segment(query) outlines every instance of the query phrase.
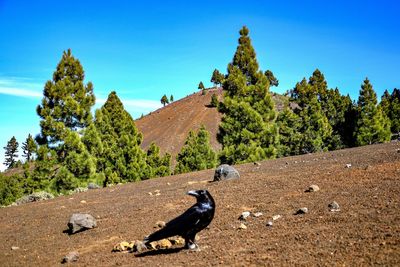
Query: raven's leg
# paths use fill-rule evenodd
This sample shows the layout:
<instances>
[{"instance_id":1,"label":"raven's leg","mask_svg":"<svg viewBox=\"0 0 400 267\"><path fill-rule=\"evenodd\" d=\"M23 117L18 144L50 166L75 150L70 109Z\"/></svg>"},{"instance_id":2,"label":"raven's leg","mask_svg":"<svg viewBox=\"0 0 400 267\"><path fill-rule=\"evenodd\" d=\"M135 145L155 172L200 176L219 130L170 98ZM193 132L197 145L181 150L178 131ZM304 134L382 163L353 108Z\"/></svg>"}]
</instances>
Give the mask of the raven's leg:
<instances>
[{"instance_id":1,"label":"raven's leg","mask_svg":"<svg viewBox=\"0 0 400 267\"><path fill-rule=\"evenodd\" d=\"M191 250L193 250L198 249L198 245L195 242L195 237L196 233L192 233L188 234L185 238L185 247Z\"/></svg>"}]
</instances>

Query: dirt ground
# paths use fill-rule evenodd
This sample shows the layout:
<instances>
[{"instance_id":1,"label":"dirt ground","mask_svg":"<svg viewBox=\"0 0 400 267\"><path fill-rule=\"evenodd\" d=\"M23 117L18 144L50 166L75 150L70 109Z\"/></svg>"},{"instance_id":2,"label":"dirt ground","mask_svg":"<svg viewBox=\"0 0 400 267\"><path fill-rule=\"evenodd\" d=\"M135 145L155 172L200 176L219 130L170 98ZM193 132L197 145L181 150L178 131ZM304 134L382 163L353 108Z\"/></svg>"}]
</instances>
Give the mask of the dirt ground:
<instances>
[{"instance_id":1,"label":"dirt ground","mask_svg":"<svg viewBox=\"0 0 400 267\"><path fill-rule=\"evenodd\" d=\"M79 261L69 264L76 266L291 266L400 266L400 142L391 143L337 151L292 157L236 166L242 177L238 180L209 183L213 177L213 170L204 171L161 178L80 193L51 200L0 209L0 266L58 266L67 252L78 251L80 255ZM111 253L114 245L120 242L140 239L154 231L154 224L160 220L167 221L181 213L194 203L194 199L184 194L189 190L207 188L214 197L217 207L215 218L208 228L198 234L199 252L182 250L178 247L142 253ZM98 227L73 235L64 234L69 218L75 212L91 213L97 219ZM241 222L237 219L243 211L262 212L261 218L250 217L245 223L248 229L238 229ZM340 212L331 212L327 205L334 200L340 205ZM320 191L311 193L304 192L312 183L320 186ZM282 215L270 228L265 225L275 215ZM300 207L308 207L308 213L301 215L293 215ZM160 189L160 196L148 194ZM20 248L12 251L12 245Z\"/></svg>"}]
</instances>

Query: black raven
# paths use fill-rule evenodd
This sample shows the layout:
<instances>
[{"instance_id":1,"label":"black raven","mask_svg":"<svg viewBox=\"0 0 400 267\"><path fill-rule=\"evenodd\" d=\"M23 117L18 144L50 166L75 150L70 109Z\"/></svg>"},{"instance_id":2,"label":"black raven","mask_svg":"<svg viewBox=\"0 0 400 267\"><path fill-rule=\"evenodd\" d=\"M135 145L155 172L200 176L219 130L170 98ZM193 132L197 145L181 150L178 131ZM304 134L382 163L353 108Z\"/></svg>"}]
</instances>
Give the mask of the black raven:
<instances>
[{"instance_id":1,"label":"black raven","mask_svg":"<svg viewBox=\"0 0 400 267\"><path fill-rule=\"evenodd\" d=\"M192 206L182 214L168 222L163 228L146 237L143 241L146 246L151 242L178 235L185 239L185 247L191 249L195 249L198 247L195 241L196 234L208 226L211 222L214 216L215 210L215 203L210 193L206 190L193 190L186 193L197 198L197 203Z\"/></svg>"}]
</instances>

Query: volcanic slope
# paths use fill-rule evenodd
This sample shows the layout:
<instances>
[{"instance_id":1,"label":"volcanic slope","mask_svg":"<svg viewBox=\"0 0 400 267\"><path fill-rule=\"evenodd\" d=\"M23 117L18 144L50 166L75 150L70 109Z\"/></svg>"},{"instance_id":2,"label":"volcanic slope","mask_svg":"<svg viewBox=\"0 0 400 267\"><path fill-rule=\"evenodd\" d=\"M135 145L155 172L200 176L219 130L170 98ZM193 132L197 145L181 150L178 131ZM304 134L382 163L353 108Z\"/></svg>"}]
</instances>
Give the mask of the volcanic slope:
<instances>
[{"instance_id":1,"label":"volcanic slope","mask_svg":"<svg viewBox=\"0 0 400 267\"><path fill-rule=\"evenodd\" d=\"M218 127L221 121L221 115L215 107L210 107L211 97L215 93L220 101L224 100L222 88L206 90L206 94L204 96L201 91L192 94L184 98L171 103L135 121L136 125L143 136L142 148L146 150L153 141L160 147L161 154L167 152L172 155L172 165L175 166L175 160L176 156L180 151L185 141L190 130L198 130L202 124L210 133L210 142L213 149L217 152L221 147L217 140ZM286 97L278 94L272 93L273 100L278 111L282 110L288 101Z\"/></svg>"},{"instance_id":2,"label":"volcanic slope","mask_svg":"<svg viewBox=\"0 0 400 267\"><path fill-rule=\"evenodd\" d=\"M0 266L58 266L65 255L73 250L81 254L74 266L274 266L378 266L400 266L400 142L382 144L322 153L304 155L235 166L241 174L241 179L212 183L213 170L209 170L154 179L59 197L51 200L0 209ZM215 199L217 208L214 220L208 228L199 233L197 242L201 250L196 252L176 248L142 253L111 253L115 244L124 241L140 240L155 230L154 226L158 220L166 221L177 216L194 203L193 197L185 195L188 190L207 188ZM64 234L70 215L77 212L90 213L97 219L98 227L73 235ZM251 216L244 222L237 219L243 211L264 213L258 218ZM335 200L340 206L340 211L331 212L327 205ZM320 190L311 194L304 191L312 184L318 185ZM293 215L301 207L308 207L308 214ZM282 215L269 227L265 225L275 215ZM241 223L245 223L248 229L239 229Z\"/></svg>"}]
</instances>

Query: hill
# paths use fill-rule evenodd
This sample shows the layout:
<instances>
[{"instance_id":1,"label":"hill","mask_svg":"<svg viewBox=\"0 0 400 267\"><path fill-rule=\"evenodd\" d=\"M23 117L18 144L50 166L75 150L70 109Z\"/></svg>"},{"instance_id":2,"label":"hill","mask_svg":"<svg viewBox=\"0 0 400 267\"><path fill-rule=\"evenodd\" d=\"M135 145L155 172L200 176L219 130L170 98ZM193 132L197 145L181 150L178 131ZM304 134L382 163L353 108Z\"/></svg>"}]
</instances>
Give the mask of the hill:
<instances>
[{"instance_id":1,"label":"hill","mask_svg":"<svg viewBox=\"0 0 400 267\"><path fill-rule=\"evenodd\" d=\"M58 266L64 255L71 251L79 251L80 257L75 266L213 266L217 265L232 266L288 265L319 266L345 265L350 266L400 266L400 142L387 143L323 153L311 154L260 162L260 165L246 164L235 166L241 174L240 180L215 183L207 183L213 178L213 170L209 170L161 178L95 190L45 201L0 209L0 261L2 266ZM110 252L117 242L140 239L154 231L153 225L160 220L166 221L181 213L194 202L193 198L185 195L186 191L200 188L207 188L215 199L217 206L215 218L208 229L199 233L198 243L201 249L197 252L175 249L139 254ZM70 236L64 233L70 215L76 212L90 213L96 218L99 227ZM243 211L262 212L262 217L251 217L246 221L247 229L241 230L238 218ZM330 212L327 204L336 200L340 206L340 212ZM312 193L303 192L312 184L320 186L320 191ZM265 225L275 215L282 215L270 228ZM295 210L307 206L308 214L294 215ZM160 195L148 194L160 189ZM12 245L20 248L12 250Z\"/></svg>"},{"instance_id":2,"label":"hill","mask_svg":"<svg viewBox=\"0 0 400 267\"><path fill-rule=\"evenodd\" d=\"M174 102L147 115L135 121L136 125L142 134L144 139L142 145L142 149L147 149L152 142L155 142L160 148L161 153L169 152L172 156L173 166L175 166L175 160L176 156L180 151L190 130L198 130L203 124L210 133L212 147L216 151L222 147L217 140L218 129L221 119L221 115L216 108L209 106L212 94L216 94L221 102L224 94L221 87L217 89L208 89L206 95L202 95L201 91ZM277 110L282 110L285 105L286 97L278 94L273 94L273 98L276 104Z\"/></svg>"}]
</instances>

